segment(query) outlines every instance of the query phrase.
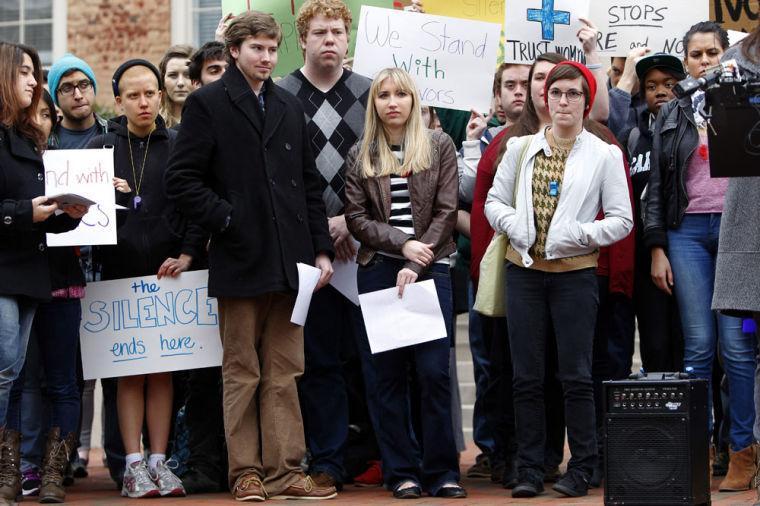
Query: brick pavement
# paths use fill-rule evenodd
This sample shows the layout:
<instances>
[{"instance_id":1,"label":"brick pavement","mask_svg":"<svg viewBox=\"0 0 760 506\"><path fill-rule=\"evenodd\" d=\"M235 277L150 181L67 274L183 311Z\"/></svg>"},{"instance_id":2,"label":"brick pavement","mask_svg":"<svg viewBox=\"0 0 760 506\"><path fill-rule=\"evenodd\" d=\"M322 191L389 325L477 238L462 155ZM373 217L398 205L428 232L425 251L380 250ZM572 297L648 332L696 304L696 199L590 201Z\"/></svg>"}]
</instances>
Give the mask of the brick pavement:
<instances>
[{"instance_id":1,"label":"brick pavement","mask_svg":"<svg viewBox=\"0 0 760 506\"><path fill-rule=\"evenodd\" d=\"M603 505L603 493L601 489L592 490L589 496L576 499L563 498L550 489L537 499L512 499L506 490L493 485L486 480L470 480L464 479L462 484L468 489L469 497L464 500L442 500L434 498L424 498L410 503L414 505L497 505L560 506L576 504L591 505ZM144 502L121 498L110 480L106 471L102 466L90 467L91 477L78 482L69 489L66 503L80 505L141 506ZM399 501L392 499L389 492L379 488L370 489L347 486L343 492L335 499L325 503L325 505L399 505ZM154 499L146 502L160 506L173 506L240 504L234 502L228 493L191 496L177 499L171 498ZM716 492L720 478L716 478L713 483L713 492L712 505L717 506L753 506L755 495L754 491L730 494ZM475 450L471 448L462 455L462 469L469 467L474 460ZM102 455L101 451L93 451L91 462L99 463Z\"/></svg>"}]
</instances>

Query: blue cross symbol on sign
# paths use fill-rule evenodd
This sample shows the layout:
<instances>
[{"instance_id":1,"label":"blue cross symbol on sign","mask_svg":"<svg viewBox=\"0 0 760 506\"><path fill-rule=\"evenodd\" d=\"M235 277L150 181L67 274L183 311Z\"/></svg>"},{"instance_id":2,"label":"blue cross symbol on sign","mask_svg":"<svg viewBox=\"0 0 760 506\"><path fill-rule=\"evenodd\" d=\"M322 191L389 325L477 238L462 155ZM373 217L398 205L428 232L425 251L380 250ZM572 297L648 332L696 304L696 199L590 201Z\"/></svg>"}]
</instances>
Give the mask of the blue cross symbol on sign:
<instances>
[{"instance_id":1,"label":"blue cross symbol on sign","mask_svg":"<svg viewBox=\"0 0 760 506\"><path fill-rule=\"evenodd\" d=\"M554 0L542 0L542 9L528 9L527 14L527 21L540 22L542 26L542 38L546 40L555 40L555 33L554 24L570 25L570 12L566 11L554 11Z\"/></svg>"}]
</instances>

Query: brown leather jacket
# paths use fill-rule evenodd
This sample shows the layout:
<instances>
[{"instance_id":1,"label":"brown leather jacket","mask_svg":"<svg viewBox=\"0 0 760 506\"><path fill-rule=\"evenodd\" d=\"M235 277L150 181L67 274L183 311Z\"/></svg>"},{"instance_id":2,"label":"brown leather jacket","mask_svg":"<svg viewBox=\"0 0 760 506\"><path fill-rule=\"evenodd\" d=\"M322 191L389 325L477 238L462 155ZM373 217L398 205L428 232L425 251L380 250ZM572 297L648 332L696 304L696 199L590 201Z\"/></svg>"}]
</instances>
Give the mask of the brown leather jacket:
<instances>
[{"instance_id":1,"label":"brown leather jacket","mask_svg":"<svg viewBox=\"0 0 760 506\"><path fill-rule=\"evenodd\" d=\"M424 243L433 244L434 261L448 256L456 250L452 235L456 223L458 203L458 179L456 153L452 140L443 132L431 131L432 159L430 167L426 170L409 176L408 180L415 237L411 237L388 223L391 209L390 176L366 178L357 159L362 140L358 141L350 150L347 159L346 202L346 218L348 229L361 244L356 261L362 266L367 265L378 251L402 255L401 248L409 239L416 239ZM404 266L419 274L424 268L408 260Z\"/></svg>"}]
</instances>

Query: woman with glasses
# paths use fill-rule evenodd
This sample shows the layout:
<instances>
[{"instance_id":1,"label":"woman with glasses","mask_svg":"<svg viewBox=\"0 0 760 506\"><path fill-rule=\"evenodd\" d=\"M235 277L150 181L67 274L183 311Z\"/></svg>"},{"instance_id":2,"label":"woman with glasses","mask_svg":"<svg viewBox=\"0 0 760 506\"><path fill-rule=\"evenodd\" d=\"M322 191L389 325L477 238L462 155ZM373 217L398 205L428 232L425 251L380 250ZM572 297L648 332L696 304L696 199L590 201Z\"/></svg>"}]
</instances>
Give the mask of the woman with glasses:
<instances>
[{"instance_id":1,"label":"woman with glasses","mask_svg":"<svg viewBox=\"0 0 760 506\"><path fill-rule=\"evenodd\" d=\"M513 360L513 392L518 450L518 483L512 493L513 497L532 497L543 491L545 424L543 393L546 343L550 322L554 330L558 352L559 378L563 387L568 435L571 454L567 472L552 488L568 497L586 495L589 481L597 459L596 432L592 380L592 351L599 299L596 271L599 248L622 240L632 230L632 211L621 151L584 129L584 120L592 108L596 92L596 81L586 66L573 62L560 62L547 74L543 97L552 122L532 136L510 138L486 202L485 214L494 230L508 236L506 289L509 343ZM595 219L602 208L604 219Z\"/></svg>"}]
</instances>

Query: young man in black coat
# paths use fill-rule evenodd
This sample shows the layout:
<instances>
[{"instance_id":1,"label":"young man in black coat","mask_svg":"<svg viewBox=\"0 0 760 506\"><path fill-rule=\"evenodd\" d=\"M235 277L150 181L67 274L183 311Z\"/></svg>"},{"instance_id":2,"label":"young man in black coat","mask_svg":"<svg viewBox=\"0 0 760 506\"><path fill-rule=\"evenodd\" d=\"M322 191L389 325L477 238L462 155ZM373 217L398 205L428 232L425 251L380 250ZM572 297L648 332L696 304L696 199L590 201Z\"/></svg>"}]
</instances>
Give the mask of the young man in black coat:
<instances>
[{"instance_id":1,"label":"young man in black coat","mask_svg":"<svg viewBox=\"0 0 760 506\"><path fill-rule=\"evenodd\" d=\"M290 321L298 285L297 262L315 265L322 271L317 289L326 284L332 273L333 248L328 229L320 181L309 145L303 109L296 98L275 86L269 77L277 61L277 50L282 37L279 25L272 16L254 11L237 16L225 32L225 50L231 65L220 80L194 92L186 101L182 124L166 177L168 194L188 217L212 233L209 254L209 294L218 298L223 349L224 414L229 466L229 481L235 500L263 500L267 498L328 498L336 496L335 488L317 486L299 467L306 450L296 382L304 370L303 329Z\"/></svg>"}]
</instances>

